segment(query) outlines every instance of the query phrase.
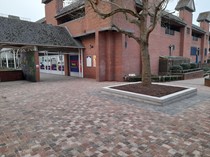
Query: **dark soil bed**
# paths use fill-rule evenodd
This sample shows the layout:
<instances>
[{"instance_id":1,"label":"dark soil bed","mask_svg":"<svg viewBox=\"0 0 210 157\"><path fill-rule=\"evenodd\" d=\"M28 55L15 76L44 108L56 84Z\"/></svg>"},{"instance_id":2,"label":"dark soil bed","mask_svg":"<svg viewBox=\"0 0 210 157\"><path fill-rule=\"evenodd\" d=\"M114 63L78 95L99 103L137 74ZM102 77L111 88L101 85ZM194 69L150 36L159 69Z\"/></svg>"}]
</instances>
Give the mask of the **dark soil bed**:
<instances>
[{"instance_id":1,"label":"dark soil bed","mask_svg":"<svg viewBox=\"0 0 210 157\"><path fill-rule=\"evenodd\" d=\"M142 94L151 96L160 97L165 96L173 93L181 91L186 89L186 88L170 86L161 85L153 84L151 86L147 87L143 86L141 83L137 83L135 84L131 84L120 86L113 87L111 88L125 91L133 92L135 93Z\"/></svg>"}]
</instances>

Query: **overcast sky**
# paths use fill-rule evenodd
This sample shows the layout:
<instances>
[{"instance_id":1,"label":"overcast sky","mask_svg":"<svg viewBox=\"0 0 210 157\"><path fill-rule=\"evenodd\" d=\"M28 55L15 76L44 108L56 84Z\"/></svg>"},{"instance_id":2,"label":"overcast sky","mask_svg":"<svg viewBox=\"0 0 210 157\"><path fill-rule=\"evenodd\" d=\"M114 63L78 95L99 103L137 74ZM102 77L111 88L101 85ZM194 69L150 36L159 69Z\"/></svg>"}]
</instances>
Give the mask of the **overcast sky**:
<instances>
[{"instance_id":1,"label":"overcast sky","mask_svg":"<svg viewBox=\"0 0 210 157\"><path fill-rule=\"evenodd\" d=\"M44 9L44 4L41 3L42 0L9 0L0 0L0 15L3 14L9 15L7 14L19 16L23 18L29 19L32 21L36 21L40 19L45 16ZM206 11L210 11L210 0L195 0L196 11L194 14L194 23L195 23L199 13L202 12ZM171 0L171 3L169 4L167 9L173 12L178 0Z\"/></svg>"},{"instance_id":2,"label":"overcast sky","mask_svg":"<svg viewBox=\"0 0 210 157\"><path fill-rule=\"evenodd\" d=\"M42 0L0 0L0 15L2 14L11 15L15 15L23 18L30 19L30 21L36 21L44 17L45 16L44 9L44 4L41 3Z\"/></svg>"},{"instance_id":3,"label":"overcast sky","mask_svg":"<svg viewBox=\"0 0 210 157\"><path fill-rule=\"evenodd\" d=\"M196 21L199 14L199 13L207 11L210 11L210 0L195 0L195 4L196 12L193 13L193 23L196 24L198 23ZM171 11L172 13L175 9L175 7L178 1L179 0L171 0L171 1L168 5L167 9Z\"/></svg>"}]
</instances>

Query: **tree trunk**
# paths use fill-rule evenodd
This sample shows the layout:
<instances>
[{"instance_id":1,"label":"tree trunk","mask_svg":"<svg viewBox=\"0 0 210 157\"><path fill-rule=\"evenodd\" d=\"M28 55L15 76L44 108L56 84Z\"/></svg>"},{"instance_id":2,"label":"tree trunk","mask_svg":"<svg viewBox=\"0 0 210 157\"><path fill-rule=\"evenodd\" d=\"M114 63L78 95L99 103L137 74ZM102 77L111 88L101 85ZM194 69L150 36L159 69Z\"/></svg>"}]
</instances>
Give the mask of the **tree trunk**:
<instances>
[{"instance_id":1,"label":"tree trunk","mask_svg":"<svg viewBox=\"0 0 210 157\"><path fill-rule=\"evenodd\" d=\"M148 24L148 17L149 11L148 0L144 0L142 1L143 5L142 16L141 15L140 21L141 21L139 26L140 34L140 44L139 42L141 52L142 66L142 82L143 86L150 86L151 84L151 72L150 63L149 48L148 50L149 44L149 40Z\"/></svg>"},{"instance_id":2,"label":"tree trunk","mask_svg":"<svg viewBox=\"0 0 210 157\"><path fill-rule=\"evenodd\" d=\"M148 42L141 41L140 43L141 49L142 66L142 82L143 86L150 86L151 84L151 74L150 61L150 57L148 49L149 44L148 43Z\"/></svg>"}]
</instances>

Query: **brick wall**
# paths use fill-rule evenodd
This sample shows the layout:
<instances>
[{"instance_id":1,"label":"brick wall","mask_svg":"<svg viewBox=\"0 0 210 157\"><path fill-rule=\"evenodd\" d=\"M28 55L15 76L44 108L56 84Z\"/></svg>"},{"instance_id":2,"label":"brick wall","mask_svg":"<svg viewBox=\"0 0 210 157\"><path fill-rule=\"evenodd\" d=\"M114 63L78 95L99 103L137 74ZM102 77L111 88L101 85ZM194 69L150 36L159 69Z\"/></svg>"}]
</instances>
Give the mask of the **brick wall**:
<instances>
[{"instance_id":1,"label":"brick wall","mask_svg":"<svg viewBox=\"0 0 210 157\"><path fill-rule=\"evenodd\" d=\"M85 19L85 23L82 24L86 27L85 28L86 32L94 30L100 30L104 28L108 28L111 27L111 20L112 18L101 19L101 17L95 13L91 7L91 6L88 5L88 3L86 3L85 10L86 14ZM104 12L110 12L111 8L111 4L109 3L104 3L102 2L98 4L97 7Z\"/></svg>"},{"instance_id":2,"label":"brick wall","mask_svg":"<svg viewBox=\"0 0 210 157\"><path fill-rule=\"evenodd\" d=\"M210 78L205 78L204 81L204 85L210 87Z\"/></svg>"},{"instance_id":3,"label":"brick wall","mask_svg":"<svg viewBox=\"0 0 210 157\"><path fill-rule=\"evenodd\" d=\"M67 27L72 36L76 36L87 33L86 30L84 23L85 23L85 17L84 17L71 21L65 23L60 25L61 26Z\"/></svg>"},{"instance_id":4,"label":"brick wall","mask_svg":"<svg viewBox=\"0 0 210 157\"><path fill-rule=\"evenodd\" d=\"M16 70L12 71L0 71L0 82L12 81L23 80L24 80L23 74L22 70Z\"/></svg>"},{"instance_id":5,"label":"brick wall","mask_svg":"<svg viewBox=\"0 0 210 157\"><path fill-rule=\"evenodd\" d=\"M85 46L84 57L84 77L95 78L100 81L109 80L114 80L121 81L124 75L131 73L139 74L141 70L141 59L139 54L140 48L136 41L125 36L119 33L112 31L111 33L108 31L113 24L117 25L126 30L133 32L137 35L139 34L138 28L136 26L125 21L124 15L118 13L116 16L102 20L92 9L86 2L85 7L86 16L72 21L67 22L61 25L67 27L73 36L83 36L87 33L86 37L81 37L82 42ZM175 48L170 55L177 56L182 56L190 58L191 62L195 62L195 56L190 56L191 46L201 47L202 41L193 42L191 33L192 31L192 13L186 10L180 10L180 16L187 23L187 27L182 27L180 32L175 31L175 35L169 35L165 34L165 30L159 22L157 26L150 36L149 45L149 49L151 62L151 66L152 74L158 74L159 60L159 56L169 56L169 46L174 44ZM53 19L56 12L56 0L54 0L46 6L46 13L49 17L46 18L49 23L56 24L56 20ZM92 56L96 54L97 67L86 67L86 56ZM104 12L108 12L115 7L108 4L99 2L98 7ZM134 1L127 3L127 0L115 0L120 3L124 2L128 4L130 8L134 9ZM90 44L94 45L94 47L90 49ZM188 28L190 28L190 32L186 33ZM202 25L206 30L207 25ZM96 35L87 35L92 33ZM150 24L150 20L148 20L148 24Z\"/></svg>"},{"instance_id":6,"label":"brick wall","mask_svg":"<svg viewBox=\"0 0 210 157\"><path fill-rule=\"evenodd\" d=\"M165 29L163 26L162 28L159 22L156 27L152 33L151 34L149 41L149 48L151 63L152 74L158 74L159 68L159 57L162 56L169 56L170 54L169 46L172 45L176 46L175 47L174 51L173 49L171 55L174 56L179 56L180 50L180 32L175 31L175 33L176 34L172 35L165 34Z\"/></svg>"},{"instance_id":7,"label":"brick wall","mask_svg":"<svg viewBox=\"0 0 210 157\"><path fill-rule=\"evenodd\" d=\"M93 59L94 55L96 55L95 37L95 34L94 34L80 38L82 39L82 44L87 48L84 51L84 60L83 64L84 62L83 68L84 66L84 77L87 78L92 78L96 79L96 67L93 66ZM87 65L86 60L87 56L91 56L92 60L92 67L87 67Z\"/></svg>"},{"instance_id":8,"label":"brick wall","mask_svg":"<svg viewBox=\"0 0 210 157\"><path fill-rule=\"evenodd\" d=\"M57 6L58 8L57 3L59 1L55 0L53 0L46 5L45 6L45 11L46 23L48 24L57 25L57 21L54 17L56 16L57 12Z\"/></svg>"},{"instance_id":9,"label":"brick wall","mask_svg":"<svg viewBox=\"0 0 210 157\"><path fill-rule=\"evenodd\" d=\"M185 21L187 25L181 29L181 37L180 41L181 45L180 50L180 55L184 57L190 58L191 57L190 55L192 39L192 12L189 11L185 9L179 11L179 17ZM189 34L188 32L189 29Z\"/></svg>"},{"instance_id":10,"label":"brick wall","mask_svg":"<svg viewBox=\"0 0 210 157\"><path fill-rule=\"evenodd\" d=\"M186 73L183 74L183 79L185 80L189 79L202 78L204 73L203 70L199 70L201 71L197 71Z\"/></svg>"},{"instance_id":11,"label":"brick wall","mask_svg":"<svg viewBox=\"0 0 210 157\"><path fill-rule=\"evenodd\" d=\"M138 43L133 39L131 38L126 37L128 36L123 35L123 41L122 46L123 50L122 54L123 53L122 67L123 71L121 78L121 80L123 76L130 74L134 74L139 75L140 73L141 68L140 59L140 47Z\"/></svg>"}]
</instances>

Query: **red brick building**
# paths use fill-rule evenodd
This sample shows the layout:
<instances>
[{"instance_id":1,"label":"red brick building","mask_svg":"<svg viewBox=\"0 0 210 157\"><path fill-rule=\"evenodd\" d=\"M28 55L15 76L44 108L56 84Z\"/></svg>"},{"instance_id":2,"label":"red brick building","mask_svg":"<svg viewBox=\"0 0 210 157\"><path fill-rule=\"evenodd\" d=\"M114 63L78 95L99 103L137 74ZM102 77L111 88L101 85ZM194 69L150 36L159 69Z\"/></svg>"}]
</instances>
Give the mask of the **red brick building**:
<instances>
[{"instance_id":1,"label":"red brick building","mask_svg":"<svg viewBox=\"0 0 210 157\"><path fill-rule=\"evenodd\" d=\"M74 38L80 40L85 48L83 52L79 53L79 57L75 58L81 62L81 58L83 58L80 70L82 68L83 76L89 78L94 78L99 81L110 81L114 80L118 81L122 81L124 76L131 73L140 74L141 64L141 60L139 52L140 50L139 45L131 38L129 38L125 35L118 32L112 28L113 24L118 25L119 27L131 32L135 32L138 30L134 26L128 23L121 17L123 15L117 15L103 20L94 12L85 0L78 0L63 8L63 0L41 0L45 5L45 21L47 24L58 25L66 27ZM180 0L175 9L179 12L179 16L177 16L164 12L161 19L152 33L150 37L149 49L151 61L152 74L158 74L159 68L158 70L159 58L161 56L182 56L190 58L191 62L200 62L202 63L206 61L208 57L210 41L209 25L210 19L210 12L204 12L199 15L198 20L200 23L200 28L192 23L193 12L195 11L194 0ZM128 3L130 8L134 10L141 10L141 0L133 0ZM70 69L68 65L71 64L70 54L65 54L65 62L67 62L65 69L66 75L70 75ZM112 9L112 5L102 5L99 0L98 6L108 11Z\"/></svg>"}]
</instances>

